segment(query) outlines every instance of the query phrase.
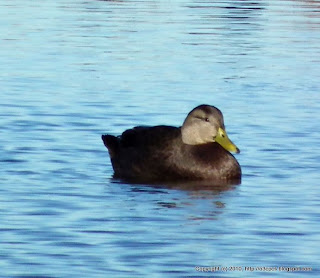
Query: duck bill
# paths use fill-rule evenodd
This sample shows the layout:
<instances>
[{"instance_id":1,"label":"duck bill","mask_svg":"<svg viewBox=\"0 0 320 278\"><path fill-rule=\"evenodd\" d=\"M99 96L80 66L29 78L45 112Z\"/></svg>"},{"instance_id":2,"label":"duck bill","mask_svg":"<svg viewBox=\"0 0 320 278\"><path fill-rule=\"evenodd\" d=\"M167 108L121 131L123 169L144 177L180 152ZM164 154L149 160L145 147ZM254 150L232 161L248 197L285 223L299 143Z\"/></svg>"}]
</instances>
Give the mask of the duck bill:
<instances>
[{"instance_id":1,"label":"duck bill","mask_svg":"<svg viewBox=\"0 0 320 278\"><path fill-rule=\"evenodd\" d=\"M219 128L218 131L218 133L215 139L216 142L220 144L223 148L230 152L239 153L240 153L240 151L234 143L229 139L225 130L221 128Z\"/></svg>"}]
</instances>

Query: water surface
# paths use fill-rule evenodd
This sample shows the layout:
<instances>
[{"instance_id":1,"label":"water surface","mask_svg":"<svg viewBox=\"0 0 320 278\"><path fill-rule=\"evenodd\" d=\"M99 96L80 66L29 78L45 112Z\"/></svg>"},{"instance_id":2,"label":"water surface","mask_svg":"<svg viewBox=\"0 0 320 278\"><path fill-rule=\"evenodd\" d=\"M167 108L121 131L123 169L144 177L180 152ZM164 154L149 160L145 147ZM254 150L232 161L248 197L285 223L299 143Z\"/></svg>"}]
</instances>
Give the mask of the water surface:
<instances>
[{"instance_id":1,"label":"water surface","mask_svg":"<svg viewBox=\"0 0 320 278\"><path fill-rule=\"evenodd\" d=\"M14 0L0 3L1 64L0 143L1 186L0 191L0 259L1 277L232 277L254 275L313 277L319 275L320 205L319 179L320 157L319 153L320 63L320 1L205 1L178 0L174 1L36 1ZM237 157L242 167L243 177L241 185L207 189L181 186L173 187L130 184L112 179L112 169L108 154L100 138L102 133L120 134L123 130L139 124L154 125L160 124L181 125L187 113L202 102L214 105L223 110L228 134L242 151ZM220 272L200 272L197 267L220 267ZM313 271L286 273L293 267L307 267ZM255 267L277 267L277 271L264 271ZM254 274L250 274L244 267L253 267Z\"/></svg>"}]
</instances>

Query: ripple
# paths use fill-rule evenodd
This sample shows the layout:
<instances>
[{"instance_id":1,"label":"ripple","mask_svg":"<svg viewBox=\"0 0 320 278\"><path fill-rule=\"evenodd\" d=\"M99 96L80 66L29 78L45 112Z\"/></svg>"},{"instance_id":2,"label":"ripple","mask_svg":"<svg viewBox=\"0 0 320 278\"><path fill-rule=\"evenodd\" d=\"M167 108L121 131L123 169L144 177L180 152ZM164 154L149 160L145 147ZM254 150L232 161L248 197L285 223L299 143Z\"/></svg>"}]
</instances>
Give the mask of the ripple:
<instances>
[{"instance_id":1,"label":"ripple","mask_svg":"<svg viewBox=\"0 0 320 278\"><path fill-rule=\"evenodd\" d=\"M319 216L319 155L317 151L320 131L317 119L319 114L320 30L319 1L201 1L67 1L40 1L15 1L0 4L1 64L0 74L2 97L0 106L1 222L1 276L6 277L177 277L200 277L194 266L309 266L314 270L302 275L319 276ZM224 113L226 125L243 152L237 156L244 172L241 184L184 183L166 184L144 184L112 179L112 164L99 136L105 132L117 134L135 125L181 125L187 112L200 103L216 104ZM240 272L216 272L217 276L239 276ZM292 275L281 272L276 276Z\"/></svg>"}]
</instances>

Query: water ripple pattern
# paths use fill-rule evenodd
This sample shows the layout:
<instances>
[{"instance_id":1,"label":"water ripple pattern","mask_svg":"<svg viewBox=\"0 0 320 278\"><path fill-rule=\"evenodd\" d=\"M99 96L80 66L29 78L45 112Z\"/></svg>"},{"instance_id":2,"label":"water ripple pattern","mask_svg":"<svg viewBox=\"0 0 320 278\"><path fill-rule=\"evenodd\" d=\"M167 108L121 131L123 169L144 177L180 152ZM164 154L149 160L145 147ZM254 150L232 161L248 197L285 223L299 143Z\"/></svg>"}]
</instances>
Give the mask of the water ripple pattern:
<instances>
[{"instance_id":1,"label":"water ripple pattern","mask_svg":"<svg viewBox=\"0 0 320 278\"><path fill-rule=\"evenodd\" d=\"M243 277L256 276L289 277L319 277L320 203L319 179L320 159L319 145L320 77L320 0L237 1L189 0L64 1L15 0L0 2L0 81L1 91L0 114L0 164L1 170L0 193L0 277ZM102 133L118 134L135 125L181 125L188 111L202 103L214 105L223 110L227 132L241 150L237 158L242 166L243 178L241 185L204 188L199 184L156 185L130 184L112 178L112 169L108 154L100 138Z\"/></svg>"}]
</instances>

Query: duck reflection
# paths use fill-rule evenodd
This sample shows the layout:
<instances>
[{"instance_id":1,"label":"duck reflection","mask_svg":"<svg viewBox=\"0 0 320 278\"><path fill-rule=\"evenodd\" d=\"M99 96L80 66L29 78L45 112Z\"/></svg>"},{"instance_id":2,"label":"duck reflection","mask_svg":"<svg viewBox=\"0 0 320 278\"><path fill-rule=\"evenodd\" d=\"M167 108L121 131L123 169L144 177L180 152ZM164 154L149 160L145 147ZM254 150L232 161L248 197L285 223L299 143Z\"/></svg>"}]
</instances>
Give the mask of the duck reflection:
<instances>
[{"instance_id":1,"label":"duck reflection","mask_svg":"<svg viewBox=\"0 0 320 278\"><path fill-rule=\"evenodd\" d=\"M205 196L206 199L209 196L214 196L226 191L233 190L236 186L241 184L241 178L237 179L229 180L190 180L185 180L162 182L155 181L149 182L144 182L137 180L133 180L113 178L112 181L114 183L129 184L133 186L133 191L156 193L163 192L160 190L168 190L166 189L175 190L179 190L186 191L190 193L194 196L199 196L197 197Z\"/></svg>"},{"instance_id":2,"label":"duck reflection","mask_svg":"<svg viewBox=\"0 0 320 278\"><path fill-rule=\"evenodd\" d=\"M165 210L174 210L178 209L183 211L184 218L188 220L191 225L200 221L214 221L219 219L225 208L227 205L223 193L230 191L235 190L241 181L237 180L223 182L219 181L190 181L160 182L144 183L113 178L110 182L118 184L116 186L124 185L129 186L129 192L133 193L135 197L140 199L143 194L143 200L148 200L154 210L159 212ZM158 213L154 215L157 218Z\"/></svg>"}]
</instances>

